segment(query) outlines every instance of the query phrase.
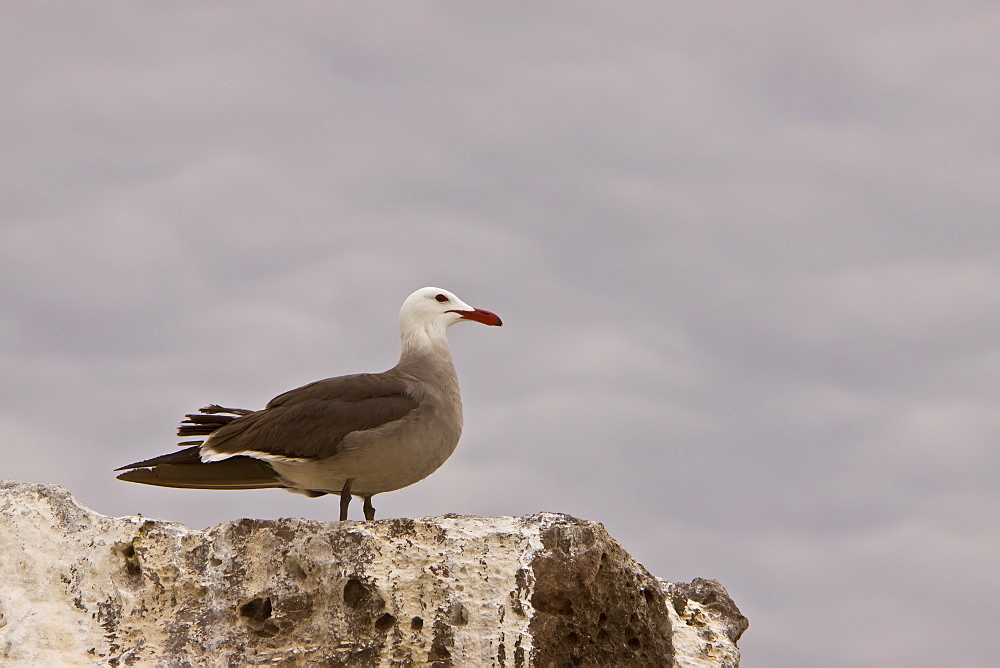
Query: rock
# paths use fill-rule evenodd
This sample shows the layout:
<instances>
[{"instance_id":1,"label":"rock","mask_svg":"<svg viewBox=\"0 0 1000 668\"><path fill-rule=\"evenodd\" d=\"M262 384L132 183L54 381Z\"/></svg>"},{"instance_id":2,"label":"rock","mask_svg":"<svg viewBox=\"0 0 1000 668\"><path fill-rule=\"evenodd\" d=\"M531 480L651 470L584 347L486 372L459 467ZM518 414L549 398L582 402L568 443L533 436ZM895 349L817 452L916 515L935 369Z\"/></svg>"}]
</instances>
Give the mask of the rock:
<instances>
[{"instance_id":1,"label":"rock","mask_svg":"<svg viewBox=\"0 0 1000 668\"><path fill-rule=\"evenodd\" d=\"M737 640L748 624L719 583L700 579L685 585L656 580L597 524L547 512L521 518L444 517L335 523L299 519L231 521L204 531L141 517L110 518L85 509L60 487L4 481L0 485L0 664L5 666L176 665L237 666L265 664L343 666L411 665L458 666L738 666Z\"/></svg>"},{"instance_id":2,"label":"rock","mask_svg":"<svg viewBox=\"0 0 1000 668\"><path fill-rule=\"evenodd\" d=\"M718 666L722 668L734 668L739 666L740 655L736 644L750 623L740 612L721 584L714 580L697 578L690 583L677 584L659 579L668 600L667 611L671 618L672 636L676 666L683 667Z\"/></svg>"}]
</instances>

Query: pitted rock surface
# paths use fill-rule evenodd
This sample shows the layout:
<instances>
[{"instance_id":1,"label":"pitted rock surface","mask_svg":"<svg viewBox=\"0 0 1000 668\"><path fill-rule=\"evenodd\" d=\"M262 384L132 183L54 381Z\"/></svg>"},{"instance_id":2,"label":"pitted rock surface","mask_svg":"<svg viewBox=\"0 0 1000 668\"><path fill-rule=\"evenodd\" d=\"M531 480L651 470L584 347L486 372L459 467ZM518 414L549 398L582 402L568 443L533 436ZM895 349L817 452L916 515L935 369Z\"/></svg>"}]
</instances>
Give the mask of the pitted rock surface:
<instances>
[{"instance_id":1,"label":"pitted rock surface","mask_svg":"<svg viewBox=\"0 0 1000 668\"><path fill-rule=\"evenodd\" d=\"M322 522L299 519L233 521L202 531L139 517L110 518L83 508L61 487L3 481L0 490L0 665L388 666L393 665L470 666L737 666L740 657L735 644L747 623L720 584L708 579L676 585L651 577L599 524L548 512L520 518L443 517L352 522Z\"/></svg>"}]
</instances>

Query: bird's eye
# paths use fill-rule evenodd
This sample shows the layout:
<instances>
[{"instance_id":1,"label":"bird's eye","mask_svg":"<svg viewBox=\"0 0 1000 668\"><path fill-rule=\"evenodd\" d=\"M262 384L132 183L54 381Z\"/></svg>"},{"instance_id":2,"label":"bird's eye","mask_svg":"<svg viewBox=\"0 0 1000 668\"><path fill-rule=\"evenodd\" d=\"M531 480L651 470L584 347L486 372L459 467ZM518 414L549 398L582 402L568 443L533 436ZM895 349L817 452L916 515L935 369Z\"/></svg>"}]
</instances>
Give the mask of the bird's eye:
<instances>
[{"instance_id":1,"label":"bird's eye","mask_svg":"<svg viewBox=\"0 0 1000 668\"><path fill-rule=\"evenodd\" d=\"M442 303L450 301L448 297L443 294L437 294L435 298L437 301Z\"/></svg>"}]
</instances>

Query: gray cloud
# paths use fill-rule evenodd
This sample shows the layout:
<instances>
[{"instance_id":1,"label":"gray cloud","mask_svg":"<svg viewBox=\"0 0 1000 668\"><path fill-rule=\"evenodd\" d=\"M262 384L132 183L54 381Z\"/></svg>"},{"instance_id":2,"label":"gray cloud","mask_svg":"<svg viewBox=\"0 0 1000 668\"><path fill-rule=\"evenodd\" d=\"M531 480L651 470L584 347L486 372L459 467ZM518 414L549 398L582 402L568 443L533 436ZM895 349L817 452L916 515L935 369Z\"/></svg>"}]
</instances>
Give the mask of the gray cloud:
<instances>
[{"instance_id":1,"label":"gray cloud","mask_svg":"<svg viewBox=\"0 0 1000 668\"><path fill-rule=\"evenodd\" d=\"M997 580L1000 464L996 449L1000 341L996 41L1000 13L990 3L773 3L752 6L555 4L322 6L309 4L4 6L3 13L0 190L0 423L8 445L4 477L63 484L100 513L156 516L202 526L241 516L334 518L332 505L278 492L179 492L117 483L111 467L170 449L178 416L209 401L257 408L278 392L323 376L388 368L398 355L394 314L404 296L421 285L440 285L504 317L504 329L455 328L451 334L466 401L466 433L455 457L426 482L375 500L383 517L559 511L599 520L656 574L668 578L715 577L724 582L753 623L742 644L748 666L987 665L971 637L990 637Z\"/></svg>"}]
</instances>

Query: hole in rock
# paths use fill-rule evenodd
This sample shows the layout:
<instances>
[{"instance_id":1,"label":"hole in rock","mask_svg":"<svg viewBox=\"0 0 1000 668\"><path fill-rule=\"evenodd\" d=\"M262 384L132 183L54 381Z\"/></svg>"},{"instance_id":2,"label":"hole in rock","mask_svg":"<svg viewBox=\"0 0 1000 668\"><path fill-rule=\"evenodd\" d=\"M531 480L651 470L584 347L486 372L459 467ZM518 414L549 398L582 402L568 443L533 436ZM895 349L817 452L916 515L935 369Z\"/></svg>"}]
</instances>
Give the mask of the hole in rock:
<instances>
[{"instance_id":1,"label":"hole in rock","mask_svg":"<svg viewBox=\"0 0 1000 668\"><path fill-rule=\"evenodd\" d=\"M239 611L240 615L250 621L262 624L271 617L272 611L272 603L270 597L257 597L240 606Z\"/></svg>"},{"instance_id":2,"label":"hole in rock","mask_svg":"<svg viewBox=\"0 0 1000 668\"><path fill-rule=\"evenodd\" d=\"M344 600L346 604L352 607L357 607L367 595L366 587L358 578L350 578L344 586Z\"/></svg>"},{"instance_id":3,"label":"hole in rock","mask_svg":"<svg viewBox=\"0 0 1000 668\"><path fill-rule=\"evenodd\" d=\"M382 633L387 632L396 622L396 618L392 615L388 613L384 613L376 620L375 625L376 630Z\"/></svg>"}]
</instances>

